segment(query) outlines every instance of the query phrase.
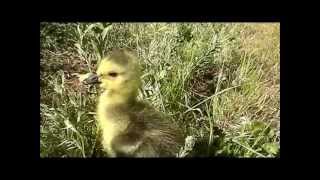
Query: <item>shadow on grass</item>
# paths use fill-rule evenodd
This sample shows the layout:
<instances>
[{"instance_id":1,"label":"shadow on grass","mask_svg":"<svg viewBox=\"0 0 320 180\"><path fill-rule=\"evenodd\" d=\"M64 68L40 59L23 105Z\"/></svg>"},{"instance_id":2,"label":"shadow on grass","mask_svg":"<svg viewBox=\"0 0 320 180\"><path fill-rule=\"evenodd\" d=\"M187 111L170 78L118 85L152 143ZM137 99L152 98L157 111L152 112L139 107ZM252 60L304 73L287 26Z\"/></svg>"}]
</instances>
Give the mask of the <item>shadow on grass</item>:
<instances>
[{"instance_id":1,"label":"shadow on grass","mask_svg":"<svg viewBox=\"0 0 320 180\"><path fill-rule=\"evenodd\" d=\"M207 136L197 140L193 149L193 151L190 155L189 157L232 157L232 154L228 154L224 153L225 154L220 154L218 153L225 141L225 134L220 128L216 127L214 127L213 130L214 131L213 135L213 139L211 144L209 146L209 137Z\"/></svg>"}]
</instances>

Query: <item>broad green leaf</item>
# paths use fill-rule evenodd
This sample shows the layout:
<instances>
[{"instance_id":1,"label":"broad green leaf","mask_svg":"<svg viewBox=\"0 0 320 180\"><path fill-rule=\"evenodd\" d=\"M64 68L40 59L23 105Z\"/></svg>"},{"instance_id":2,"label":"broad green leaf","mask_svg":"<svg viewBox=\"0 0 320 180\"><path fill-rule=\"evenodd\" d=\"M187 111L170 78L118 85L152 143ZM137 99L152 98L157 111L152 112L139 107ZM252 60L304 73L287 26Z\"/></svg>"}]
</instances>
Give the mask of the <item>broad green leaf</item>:
<instances>
[{"instance_id":1,"label":"broad green leaf","mask_svg":"<svg viewBox=\"0 0 320 180\"><path fill-rule=\"evenodd\" d=\"M163 79L165 77L166 73L166 71L162 70L159 74L159 79Z\"/></svg>"},{"instance_id":2,"label":"broad green leaf","mask_svg":"<svg viewBox=\"0 0 320 180\"><path fill-rule=\"evenodd\" d=\"M102 40L104 40L106 36L107 33L111 30L112 26L113 25L110 25L105 28L104 29L102 33Z\"/></svg>"},{"instance_id":3,"label":"broad green leaf","mask_svg":"<svg viewBox=\"0 0 320 180\"><path fill-rule=\"evenodd\" d=\"M98 57L99 61L102 57L102 56L97 45L95 41L92 40L91 43L95 52L95 53Z\"/></svg>"},{"instance_id":4,"label":"broad green leaf","mask_svg":"<svg viewBox=\"0 0 320 180\"><path fill-rule=\"evenodd\" d=\"M83 36L85 36L85 34L91 30L93 28L99 26L99 23L95 23L90 25L89 25L85 31L84 32Z\"/></svg>"},{"instance_id":5,"label":"broad green leaf","mask_svg":"<svg viewBox=\"0 0 320 180\"><path fill-rule=\"evenodd\" d=\"M279 149L279 145L276 143L267 143L263 145L262 148L267 152L270 154L273 154L274 155L278 153Z\"/></svg>"}]
</instances>

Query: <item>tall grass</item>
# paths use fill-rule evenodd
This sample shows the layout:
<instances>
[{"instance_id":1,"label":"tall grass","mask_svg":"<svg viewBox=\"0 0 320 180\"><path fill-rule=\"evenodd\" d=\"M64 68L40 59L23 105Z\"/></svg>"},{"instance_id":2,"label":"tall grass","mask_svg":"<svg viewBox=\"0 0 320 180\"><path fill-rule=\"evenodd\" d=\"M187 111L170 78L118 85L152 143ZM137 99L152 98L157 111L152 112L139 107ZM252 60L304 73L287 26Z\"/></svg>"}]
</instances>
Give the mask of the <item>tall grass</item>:
<instances>
[{"instance_id":1,"label":"tall grass","mask_svg":"<svg viewBox=\"0 0 320 180\"><path fill-rule=\"evenodd\" d=\"M95 87L88 87L79 83L73 73L85 73L95 71L99 61L111 48L128 47L136 50L140 58L143 69L143 86L138 97L152 103L158 110L166 113L183 129L186 135L194 137L196 143L190 156L221 156L244 157L274 157L279 156L280 144L280 108L279 95L280 81L279 77L280 47L280 24L209 23L51 23L41 23L40 36L41 52L41 101L40 152L42 157L92 157L96 140L95 105L99 90Z\"/></svg>"}]
</instances>

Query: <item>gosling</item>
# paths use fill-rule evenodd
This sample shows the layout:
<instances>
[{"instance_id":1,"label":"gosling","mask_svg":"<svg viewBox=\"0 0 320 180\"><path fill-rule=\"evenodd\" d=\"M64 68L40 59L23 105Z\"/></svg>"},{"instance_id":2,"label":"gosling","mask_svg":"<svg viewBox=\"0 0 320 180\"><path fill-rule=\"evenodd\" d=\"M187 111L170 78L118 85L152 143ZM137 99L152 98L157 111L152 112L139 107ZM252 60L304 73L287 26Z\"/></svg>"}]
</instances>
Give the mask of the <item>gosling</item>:
<instances>
[{"instance_id":1,"label":"gosling","mask_svg":"<svg viewBox=\"0 0 320 180\"><path fill-rule=\"evenodd\" d=\"M97 107L97 121L101 136L101 144L108 157L175 157L184 143L182 132L174 123L146 103L137 100L138 91L141 86L141 71L137 56L134 52L128 49L115 49L105 58L101 60L95 75L89 78L89 84L99 80L100 88L104 89L98 100Z\"/></svg>"}]
</instances>

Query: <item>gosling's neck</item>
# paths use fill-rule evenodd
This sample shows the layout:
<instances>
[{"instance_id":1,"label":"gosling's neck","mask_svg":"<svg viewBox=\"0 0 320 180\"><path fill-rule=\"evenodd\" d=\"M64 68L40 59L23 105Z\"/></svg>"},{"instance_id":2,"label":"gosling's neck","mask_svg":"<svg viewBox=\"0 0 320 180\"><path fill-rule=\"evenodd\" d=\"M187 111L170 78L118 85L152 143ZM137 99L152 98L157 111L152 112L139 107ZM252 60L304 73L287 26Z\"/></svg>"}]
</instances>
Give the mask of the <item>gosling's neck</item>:
<instances>
[{"instance_id":1,"label":"gosling's neck","mask_svg":"<svg viewBox=\"0 0 320 180\"><path fill-rule=\"evenodd\" d=\"M106 108L115 108L115 107L123 109L123 108L127 109L131 107L135 104L137 100L136 101L137 96L137 92L135 92L124 94L117 93L109 90L102 93L100 97L100 103L102 103L105 107Z\"/></svg>"}]
</instances>

